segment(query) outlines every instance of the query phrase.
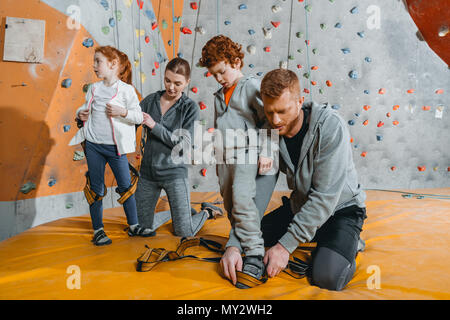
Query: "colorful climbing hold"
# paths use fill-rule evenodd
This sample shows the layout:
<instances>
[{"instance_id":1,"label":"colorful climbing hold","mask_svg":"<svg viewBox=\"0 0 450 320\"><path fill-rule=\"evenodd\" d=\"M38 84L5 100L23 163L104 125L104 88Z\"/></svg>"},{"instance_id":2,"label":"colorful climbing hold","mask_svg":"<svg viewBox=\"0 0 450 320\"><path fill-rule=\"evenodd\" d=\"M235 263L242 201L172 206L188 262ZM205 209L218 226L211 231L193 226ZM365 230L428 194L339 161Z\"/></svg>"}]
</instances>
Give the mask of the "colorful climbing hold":
<instances>
[{"instance_id":1,"label":"colorful climbing hold","mask_svg":"<svg viewBox=\"0 0 450 320\"><path fill-rule=\"evenodd\" d=\"M366 112L367 111L372 107L369 105L364 105L363 108Z\"/></svg>"},{"instance_id":2,"label":"colorful climbing hold","mask_svg":"<svg viewBox=\"0 0 450 320\"><path fill-rule=\"evenodd\" d=\"M297 38L302 38L303 36L303 32L297 32L296 35Z\"/></svg>"},{"instance_id":3,"label":"colorful climbing hold","mask_svg":"<svg viewBox=\"0 0 450 320\"><path fill-rule=\"evenodd\" d=\"M231 23L231 21L227 20L225 21L224 22L225 25L230 25Z\"/></svg>"},{"instance_id":4,"label":"colorful climbing hold","mask_svg":"<svg viewBox=\"0 0 450 320\"><path fill-rule=\"evenodd\" d=\"M425 111L429 111L431 108L431 106L424 106L421 108Z\"/></svg>"},{"instance_id":5,"label":"colorful climbing hold","mask_svg":"<svg viewBox=\"0 0 450 320\"><path fill-rule=\"evenodd\" d=\"M415 90L414 89L410 89L406 91L408 92L406 93L411 94L415 92Z\"/></svg>"},{"instance_id":6,"label":"colorful climbing hold","mask_svg":"<svg viewBox=\"0 0 450 320\"><path fill-rule=\"evenodd\" d=\"M192 34L192 32L189 28L185 27L184 26L181 30L182 33L185 34Z\"/></svg>"},{"instance_id":7,"label":"colorful climbing hold","mask_svg":"<svg viewBox=\"0 0 450 320\"><path fill-rule=\"evenodd\" d=\"M311 70L318 70L319 67L317 66L313 66L312 65Z\"/></svg>"},{"instance_id":8,"label":"colorful climbing hold","mask_svg":"<svg viewBox=\"0 0 450 320\"><path fill-rule=\"evenodd\" d=\"M115 27L116 23L114 18L110 18L109 20L109 24L111 27Z\"/></svg>"},{"instance_id":9,"label":"colorful climbing hold","mask_svg":"<svg viewBox=\"0 0 450 320\"><path fill-rule=\"evenodd\" d=\"M151 27L152 30L155 30L158 26L157 22L152 22Z\"/></svg>"},{"instance_id":10,"label":"colorful climbing hold","mask_svg":"<svg viewBox=\"0 0 450 320\"><path fill-rule=\"evenodd\" d=\"M393 120L393 125L398 125L399 123L399 121L395 120L394 122Z\"/></svg>"},{"instance_id":11,"label":"colorful climbing hold","mask_svg":"<svg viewBox=\"0 0 450 320\"><path fill-rule=\"evenodd\" d=\"M109 8L109 4L107 0L101 0L100 3L104 8L106 10L110 9Z\"/></svg>"},{"instance_id":12,"label":"colorful climbing hold","mask_svg":"<svg viewBox=\"0 0 450 320\"><path fill-rule=\"evenodd\" d=\"M365 93L363 94L370 94L370 92L371 91L367 90L362 91Z\"/></svg>"},{"instance_id":13,"label":"colorful climbing hold","mask_svg":"<svg viewBox=\"0 0 450 320\"><path fill-rule=\"evenodd\" d=\"M338 104L334 104L336 105L332 105L331 108L335 110L339 110L340 109L340 105Z\"/></svg>"},{"instance_id":14,"label":"colorful climbing hold","mask_svg":"<svg viewBox=\"0 0 450 320\"><path fill-rule=\"evenodd\" d=\"M369 57L365 57L365 61L369 63L373 62L371 61L373 60Z\"/></svg>"},{"instance_id":15,"label":"colorful climbing hold","mask_svg":"<svg viewBox=\"0 0 450 320\"><path fill-rule=\"evenodd\" d=\"M206 105L201 101L200 100L199 105L200 109L202 110L206 109Z\"/></svg>"},{"instance_id":16,"label":"colorful climbing hold","mask_svg":"<svg viewBox=\"0 0 450 320\"><path fill-rule=\"evenodd\" d=\"M330 80L326 80L326 84L329 88L330 87L332 86L332 82Z\"/></svg>"},{"instance_id":17,"label":"colorful climbing hold","mask_svg":"<svg viewBox=\"0 0 450 320\"><path fill-rule=\"evenodd\" d=\"M270 52L271 51L271 47L269 46L265 47L264 48L265 53L266 52Z\"/></svg>"},{"instance_id":18,"label":"colorful climbing hold","mask_svg":"<svg viewBox=\"0 0 450 320\"><path fill-rule=\"evenodd\" d=\"M378 92L380 94L385 94L386 93L386 89L384 88L380 88Z\"/></svg>"},{"instance_id":19,"label":"colorful climbing hold","mask_svg":"<svg viewBox=\"0 0 450 320\"><path fill-rule=\"evenodd\" d=\"M89 38L88 38L84 40L82 44L83 46L87 48L92 47L94 43L93 39Z\"/></svg>"},{"instance_id":20,"label":"colorful climbing hold","mask_svg":"<svg viewBox=\"0 0 450 320\"><path fill-rule=\"evenodd\" d=\"M191 9L196 10L198 9L198 6L196 2L191 2L190 5Z\"/></svg>"},{"instance_id":21,"label":"colorful climbing hold","mask_svg":"<svg viewBox=\"0 0 450 320\"><path fill-rule=\"evenodd\" d=\"M422 172L426 170L426 167L424 166L419 166L417 167L420 172Z\"/></svg>"},{"instance_id":22,"label":"colorful climbing hold","mask_svg":"<svg viewBox=\"0 0 450 320\"><path fill-rule=\"evenodd\" d=\"M102 29L102 31L105 35L109 34L110 30L111 29L107 26L103 26L105 27L102 27L101 31Z\"/></svg>"},{"instance_id":23,"label":"colorful climbing hold","mask_svg":"<svg viewBox=\"0 0 450 320\"><path fill-rule=\"evenodd\" d=\"M353 79L357 79L358 77L358 75L356 71L354 70L352 70L351 72L350 70L349 77Z\"/></svg>"},{"instance_id":24,"label":"colorful climbing hold","mask_svg":"<svg viewBox=\"0 0 450 320\"><path fill-rule=\"evenodd\" d=\"M64 125L63 127L63 131L66 132L68 132L70 130L71 126L69 125Z\"/></svg>"},{"instance_id":25,"label":"colorful climbing hold","mask_svg":"<svg viewBox=\"0 0 450 320\"><path fill-rule=\"evenodd\" d=\"M65 79L64 79L61 84L62 87L65 88L69 88L71 86L72 82L73 81L69 78Z\"/></svg>"},{"instance_id":26,"label":"colorful climbing hold","mask_svg":"<svg viewBox=\"0 0 450 320\"><path fill-rule=\"evenodd\" d=\"M29 182L25 183L21 188L20 191L25 194L29 193L31 190L36 189L36 187L35 183L31 182Z\"/></svg>"},{"instance_id":27,"label":"colorful climbing hold","mask_svg":"<svg viewBox=\"0 0 450 320\"><path fill-rule=\"evenodd\" d=\"M252 55L256 53L256 47L253 45L249 45L247 48L248 53L252 54Z\"/></svg>"},{"instance_id":28,"label":"colorful climbing hold","mask_svg":"<svg viewBox=\"0 0 450 320\"><path fill-rule=\"evenodd\" d=\"M348 123L349 125L353 126L355 123L355 121L353 120L349 120Z\"/></svg>"},{"instance_id":29,"label":"colorful climbing hold","mask_svg":"<svg viewBox=\"0 0 450 320\"><path fill-rule=\"evenodd\" d=\"M348 48L344 48L340 50L345 54L347 54L351 52L352 51Z\"/></svg>"},{"instance_id":30,"label":"colorful climbing hold","mask_svg":"<svg viewBox=\"0 0 450 320\"><path fill-rule=\"evenodd\" d=\"M391 113L389 111L387 114L386 112L386 117L391 117Z\"/></svg>"},{"instance_id":31,"label":"colorful climbing hold","mask_svg":"<svg viewBox=\"0 0 450 320\"><path fill-rule=\"evenodd\" d=\"M383 137L382 135L376 135L377 141L382 141Z\"/></svg>"},{"instance_id":32,"label":"colorful climbing hold","mask_svg":"<svg viewBox=\"0 0 450 320\"><path fill-rule=\"evenodd\" d=\"M393 108L393 110L398 110L399 109L399 105L394 105Z\"/></svg>"},{"instance_id":33,"label":"colorful climbing hold","mask_svg":"<svg viewBox=\"0 0 450 320\"><path fill-rule=\"evenodd\" d=\"M56 182L56 179L50 179L48 183L48 186L51 187L56 184L57 180Z\"/></svg>"},{"instance_id":34,"label":"colorful climbing hold","mask_svg":"<svg viewBox=\"0 0 450 320\"><path fill-rule=\"evenodd\" d=\"M148 43L150 42L150 37L148 36L145 37L145 42Z\"/></svg>"},{"instance_id":35,"label":"colorful climbing hold","mask_svg":"<svg viewBox=\"0 0 450 320\"><path fill-rule=\"evenodd\" d=\"M361 157L366 157L367 153L368 152L362 152L361 155Z\"/></svg>"},{"instance_id":36,"label":"colorful climbing hold","mask_svg":"<svg viewBox=\"0 0 450 320\"><path fill-rule=\"evenodd\" d=\"M304 7L307 12L311 12L312 8L312 6L308 4L309 5L307 5Z\"/></svg>"},{"instance_id":37,"label":"colorful climbing hold","mask_svg":"<svg viewBox=\"0 0 450 320\"><path fill-rule=\"evenodd\" d=\"M256 33L255 32L253 29L249 29L248 32L251 36L252 35Z\"/></svg>"},{"instance_id":38,"label":"colorful climbing hold","mask_svg":"<svg viewBox=\"0 0 450 320\"><path fill-rule=\"evenodd\" d=\"M325 23L321 23L320 26L321 29L324 30L325 30L327 26L326 25Z\"/></svg>"},{"instance_id":39,"label":"colorful climbing hold","mask_svg":"<svg viewBox=\"0 0 450 320\"><path fill-rule=\"evenodd\" d=\"M193 93L197 93L198 92L198 88L194 86L194 88L193 86L191 90Z\"/></svg>"},{"instance_id":40,"label":"colorful climbing hold","mask_svg":"<svg viewBox=\"0 0 450 320\"><path fill-rule=\"evenodd\" d=\"M272 8L272 12L275 13L276 13L282 10L282 8L278 5L273 5Z\"/></svg>"},{"instance_id":41,"label":"colorful climbing hold","mask_svg":"<svg viewBox=\"0 0 450 320\"><path fill-rule=\"evenodd\" d=\"M357 34L360 38L364 38L365 36L365 32L363 31L359 31L361 32L357 32Z\"/></svg>"},{"instance_id":42,"label":"colorful climbing hold","mask_svg":"<svg viewBox=\"0 0 450 320\"><path fill-rule=\"evenodd\" d=\"M310 93L309 89L305 88L304 87L304 91L303 89L304 93L310 94L308 93Z\"/></svg>"},{"instance_id":43,"label":"colorful climbing hold","mask_svg":"<svg viewBox=\"0 0 450 320\"><path fill-rule=\"evenodd\" d=\"M437 94L443 94L444 90L443 89L439 89L434 92Z\"/></svg>"},{"instance_id":44,"label":"colorful climbing hold","mask_svg":"<svg viewBox=\"0 0 450 320\"><path fill-rule=\"evenodd\" d=\"M382 127L384 124L384 122L380 121L379 121L377 125L377 127Z\"/></svg>"},{"instance_id":45,"label":"colorful climbing hold","mask_svg":"<svg viewBox=\"0 0 450 320\"><path fill-rule=\"evenodd\" d=\"M337 23L336 23L334 27L336 28L340 28L338 29L342 28L342 24L339 22Z\"/></svg>"},{"instance_id":46,"label":"colorful climbing hold","mask_svg":"<svg viewBox=\"0 0 450 320\"><path fill-rule=\"evenodd\" d=\"M202 168L204 169L201 169L201 172L202 176L206 176L207 169L206 168Z\"/></svg>"},{"instance_id":47,"label":"colorful climbing hold","mask_svg":"<svg viewBox=\"0 0 450 320\"><path fill-rule=\"evenodd\" d=\"M393 171L397 170L396 169L395 165L394 167L393 165L390 169Z\"/></svg>"},{"instance_id":48,"label":"colorful climbing hold","mask_svg":"<svg viewBox=\"0 0 450 320\"><path fill-rule=\"evenodd\" d=\"M271 21L271 24L276 28L282 23L278 21Z\"/></svg>"},{"instance_id":49,"label":"colorful climbing hold","mask_svg":"<svg viewBox=\"0 0 450 320\"><path fill-rule=\"evenodd\" d=\"M354 6L356 7L354 7L349 11L353 14L359 13L359 11L358 7Z\"/></svg>"},{"instance_id":50,"label":"colorful climbing hold","mask_svg":"<svg viewBox=\"0 0 450 320\"><path fill-rule=\"evenodd\" d=\"M239 7L239 10L242 10L247 9L247 5L246 4L243 4L239 5L238 9Z\"/></svg>"},{"instance_id":51,"label":"colorful climbing hold","mask_svg":"<svg viewBox=\"0 0 450 320\"><path fill-rule=\"evenodd\" d=\"M364 126L368 125L369 121L367 120L366 119L363 123Z\"/></svg>"},{"instance_id":52,"label":"colorful climbing hold","mask_svg":"<svg viewBox=\"0 0 450 320\"><path fill-rule=\"evenodd\" d=\"M316 81L311 81L311 83L314 87L317 83Z\"/></svg>"}]
</instances>

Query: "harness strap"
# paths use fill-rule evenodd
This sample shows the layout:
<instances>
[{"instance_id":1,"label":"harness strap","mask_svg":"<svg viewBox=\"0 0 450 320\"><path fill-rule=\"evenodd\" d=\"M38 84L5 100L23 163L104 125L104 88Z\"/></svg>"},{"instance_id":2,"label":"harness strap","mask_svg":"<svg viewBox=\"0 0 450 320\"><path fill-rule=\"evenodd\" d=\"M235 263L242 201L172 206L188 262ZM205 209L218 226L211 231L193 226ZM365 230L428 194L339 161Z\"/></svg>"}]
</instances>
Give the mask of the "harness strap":
<instances>
[{"instance_id":1,"label":"harness strap","mask_svg":"<svg viewBox=\"0 0 450 320\"><path fill-rule=\"evenodd\" d=\"M101 196L91 189L91 185L89 176L89 172L86 172L85 177L86 175L86 184L83 190L86 198L90 206L91 205L94 203L94 202L102 200L107 193L107 189L105 184L104 187L104 194Z\"/></svg>"},{"instance_id":2,"label":"harness strap","mask_svg":"<svg viewBox=\"0 0 450 320\"><path fill-rule=\"evenodd\" d=\"M121 204L122 204L130 197L136 192L137 186L138 181L140 176L139 173L136 168L135 168L129 163L128 163L130 171L131 179L131 184L129 188L123 192L119 192L117 187L116 192L121 196L117 201Z\"/></svg>"}]
</instances>

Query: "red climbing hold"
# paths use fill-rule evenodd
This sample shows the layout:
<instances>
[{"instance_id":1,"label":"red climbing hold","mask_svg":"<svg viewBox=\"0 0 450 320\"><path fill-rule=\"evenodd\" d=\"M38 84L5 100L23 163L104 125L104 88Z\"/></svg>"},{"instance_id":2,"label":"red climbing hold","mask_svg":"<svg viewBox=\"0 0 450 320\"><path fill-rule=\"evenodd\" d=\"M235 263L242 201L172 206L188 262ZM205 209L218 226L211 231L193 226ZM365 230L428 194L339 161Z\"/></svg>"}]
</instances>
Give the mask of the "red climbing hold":
<instances>
[{"instance_id":1,"label":"red climbing hold","mask_svg":"<svg viewBox=\"0 0 450 320\"><path fill-rule=\"evenodd\" d=\"M386 91L386 89L384 88L380 88L378 93L380 94L384 94Z\"/></svg>"},{"instance_id":2,"label":"red climbing hold","mask_svg":"<svg viewBox=\"0 0 450 320\"><path fill-rule=\"evenodd\" d=\"M154 63L156 69L160 68L159 67L159 63L157 62Z\"/></svg>"},{"instance_id":3,"label":"red climbing hold","mask_svg":"<svg viewBox=\"0 0 450 320\"><path fill-rule=\"evenodd\" d=\"M148 43L149 43L150 39L149 36L146 36L145 38L145 42Z\"/></svg>"},{"instance_id":4,"label":"red climbing hold","mask_svg":"<svg viewBox=\"0 0 450 320\"><path fill-rule=\"evenodd\" d=\"M276 29L280 24L282 22L277 22L271 21L271 23Z\"/></svg>"},{"instance_id":5,"label":"red climbing hold","mask_svg":"<svg viewBox=\"0 0 450 320\"><path fill-rule=\"evenodd\" d=\"M204 169L201 169L201 172L202 176L206 176L207 169L206 168L202 168Z\"/></svg>"},{"instance_id":6,"label":"red climbing hold","mask_svg":"<svg viewBox=\"0 0 450 320\"><path fill-rule=\"evenodd\" d=\"M209 71L205 73L205 77L208 77L212 75Z\"/></svg>"},{"instance_id":7,"label":"red climbing hold","mask_svg":"<svg viewBox=\"0 0 450 320\"><path fill-rule=\"evenodd\" d=\"M393 120L393 125L398 125L399 123L399 121L395 120L394 122Z\"/></svg>"},{"instance_id":8,"label":"red climbing hold","mask_svg":"<svg viewBox=\"0 0 450 320\"><path fill-rule=\"evenodd\" d=\"M379 121L377 125L377 127L381 127L385 124L381 121Z\"/></svg>"},{"instance_id":9,"label":"red climbing hold","mask_svg":"<svg viewBox=\"0 0 450 320\"><path fill-rule=\"evenodd\" d=\"M399 109L399 105L394 105L393 108L393 110L398 110Z\"/></svg>"},{"instance_id":10,"label":"red climbing hold","mask_svg":"<svg viewBox=\"0 0 450 320\"><path fill-rule=\"evenodd\" d=\"M415 90L414 89L411 89L407 90L407 94L408 92L410 94L415 92Z\"/></svg>"},{"instance_id":11,"label":"red climbing hold","mask_svg":"<svg viewBox=\"0 0 450 320\"><path fill-rule=\"evenodd\" d=\"M209 132L207 133L212 133L214 130L213 126L211 129L210 127L207 131Z\"/></svg>"},{"instance_id":12,"label":"red climbing hold","mask_svg":"<svg viewBox=\"0 0 450 320\"><path fill-rule=\"evenodd\" d=\"M425 111L429 111L431 108L431 106L424 106L421 108Z\"/></svg>"},{"instance_id":13,"label":"red climbing hold","mask_svg":"<svg viewBox=\"0 0 450 320\"><path fill-rule=\"evenodd\" d=\"M297 63L297 67L298 69L302 68L302 65L298 64Z\"/></svg>"},{"instance_id":14,"label":"red climbing hold","mask_svg":"<svg viewBox=\"0 0 450 320\"><path fill-rule=\"evenodd\" d=\"M202 110L206 109L206 105L202 102L199 102L199 106L201 110Z\"/></svg>"},{"instance_id":15,"label":"red climbing hold","mask_svg":"<svg viewBox=\"0 0 450 320\"><path fill-rule=\"evenodd\" d=\"M305 44L309 46L310 44L310 40L305 40Z\"/></svg>"},{"instance_id":16,"label":"red climbing hold","mask_svg":"<svg viewBox=\"0 0 450 320\"><path fill-rule=\"evenodd\" d=\"M191 1L190 6L193 10L197 10L198 8L198 7L196 2L192 2Z\"/></svg>"},{"instance_id":17,"label":"red climbing hold","mask_svg":"<svg viewBox=\"0 0 450 320\"><path fill-rule=\"evenodd\" d=\"M151 28L153 29L151 30L155 30L158 26L157 22L152 22Z\"/></svg>"},{"instance_id":18,"label":"red climbing hold","mask_svg":"<svg viewBox=\"0 0 450 320\"><path fill-rule=\"evenodd\" d=\"M426 170L426 167L424 166L418 166L418 168L417 166L418 170L422 172Z\"/></svg>"},{"instance_id":19,"label":"red climbing hold","mask_svg":"<svg viewBox=\"0 0 450 320\"><path fill-rule=\"evenodd\" d=\"M143 9L144 1L142 0L137 0L137 4L141 10Z\"/></svg>"},{"instance_id":20,"label":"red climbing hold","mask_svg":"<svg viewBox=\"0 0 450 320\"><path fill-rule=\"evenodd\" d=\"M396 169L395 165L394 167L393 165L390 169L393 171L397 170Z\"/></svg>"},{"instance_id":21,"label":"red climbing hold","mask_svg":"<svg viewBox=\"0 0 450 320\"><path fill-rule=\"evenodd\" d=\"M437 94L443 94L444 90L443 89L439 89L434 92Z\"/></svg>"},{"instance_id":22,"label":"red climbing hold","mask_svg":"<svg viewBox=\"0 0 450 320\"><path fill-rule=\"evenodd\" d=\"M367 111L372 107L369 105L364 105L363 108L366 112Z\"/></svg>"},{"instance_id":23,"label":"red climbing hold","mask_svg":"<svg viewBox=\"0 0 450 320\"><path fill-rule=\"evenodd\" d=\"M327 80L326 83L327 86L330 87L332 86L332 82L329 80Z\"/></svg>"},{"instance_id":24,"label":"red climbing hold","mask_svg":"<svg viewBox=\"0 0 450 320\"><path fill-rule=\"evenodd\" d=\"M352 142L354 141L352 137L350 139L350 143L354 143Z\"/></svg>"},{"instance_id":25,"label":"red climbing hold","mask_svg":"<svg viewBox=\"0 0 450 320\"><path fill-rule=\"evenodd\" d=\"M450 167L449 168L448 166L447 171L450 172Z\"/></svg>"},{"instance_id":26,"label":"red climbing hold","mask_svg":"<svg viewBox=\"0 0 450 320\"><path fill-rule=\"evenodd\" d=\"M266 52L270 52L271 50L272 49L268 46L269 47L265 47L264 50Z\"/></svg>"},{"instance_id":27,"label":"red climbing hold","mask_svg":"<svg viewBox=\"0 0 450 320\"><path fill-rule=\"evenodd\" d=\"M181 30L183 34L192 34L192 32L189 28L185 27L184 26Z\"/></svg>"},{"instance_id":28,"label":"red climbing hold","mask_svg":"<svg viewBox=\"0 0 450 320\"><path fill-rule=\"evenodd\" d=\"M152 69L152 75L155 76L156 74L156 73L155 69Z\"/></svg>"},{"instance_id":29,"label":"red climbing hold","mask_svg":"<svg viewBox=\"0 0 450 320\"><path fill-rule=\"evenodd\" d=\"M362 152L361 155L362 157L366 157L367 153L368 152Z\"/></svg>"},{"instance_id":30,"label":"red climbing hold","mask_svg":"<svg viewBox=\"0 0 450 320\"><path fill-rule=\"evenodd\" d=\"M198 91L197 87L193 87L191 90L192 92L197 93Z\"/></svg>"},{"instance_id":31,"label":"red climbing hold","mask_svg":"<svg viewBox=\"0 0 450 320\"><path fill-rule=\"evenodd\" d=\"M366 119L363 123L364 127L365 126L367 125L369 121L367 120Z\"/></svg>"},{"instance_id":32,"label":"red climbing hold","mask_svg":"<svg viewBox=\"0 0 450 320\"><path fill-rule=\"evenodd\" d=\"M304 88L303 92L304 90L304 93L310 93L310 91L308 89Z\"/></svg>"}]
</instances>

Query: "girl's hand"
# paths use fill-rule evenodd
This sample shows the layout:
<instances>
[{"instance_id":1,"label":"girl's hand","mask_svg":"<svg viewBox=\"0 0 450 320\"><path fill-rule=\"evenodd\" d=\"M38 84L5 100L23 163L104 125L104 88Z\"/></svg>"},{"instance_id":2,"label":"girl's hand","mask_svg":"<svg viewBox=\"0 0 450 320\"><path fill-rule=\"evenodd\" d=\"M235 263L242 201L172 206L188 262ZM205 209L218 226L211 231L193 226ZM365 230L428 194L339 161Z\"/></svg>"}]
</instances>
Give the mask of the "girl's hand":
<instances>
[{"instance_id":1,"label":"girl's hand","mask_svg":"<svg viewBox=\"0 0 450 320\"><path fill-rule=\"evenodd\" d=\"M84 122L85 121L87 121L90 113L90 111L86 109L79 111L78 114L78 119L79 119Z\"/></svg>"},{"instance_id":2,"label":"girl's hand","mask_svg":"<svg viewBox=\"0 0 450 320\"><path fill-rule=\"evenodd\" d=\"M156 124L156 123L150 115L144 112L143 113L143 117L144 119L142 123L151 129L153 129Z\"/></svg>"},{"instance_id":3,"label":"girl's hand","mask_svg":"<svg viewBox=\"0 0 450 320\"><path fill-rule=\"evenodd\" d=\"M128 110L122 107L115 105L114 105L107 103L106 106L106 114L110 117L115 117L119 116L126 117Z\"/></svg>"}]
</instances>

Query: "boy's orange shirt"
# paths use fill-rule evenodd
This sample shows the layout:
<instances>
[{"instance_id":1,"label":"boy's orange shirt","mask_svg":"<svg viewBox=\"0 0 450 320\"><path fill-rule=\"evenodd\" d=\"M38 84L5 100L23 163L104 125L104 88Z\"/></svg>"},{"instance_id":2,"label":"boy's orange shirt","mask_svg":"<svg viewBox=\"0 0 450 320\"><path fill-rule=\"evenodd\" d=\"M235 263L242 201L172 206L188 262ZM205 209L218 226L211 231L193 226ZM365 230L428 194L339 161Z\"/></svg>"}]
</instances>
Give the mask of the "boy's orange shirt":
<instances>
[{"instance_id":1,"label":"boy's orange shirt","mask_svg":"<svg viewBox=\"0 0 450 320\"><path fill-rule=\"evenodd\" d=\"M228 106L230 99L233 93L235 88L236 88L237 83L236 82L233 86L227 89L224 89L224 93L225 101L226 105Z\"/></svg>"}]
</instances>

